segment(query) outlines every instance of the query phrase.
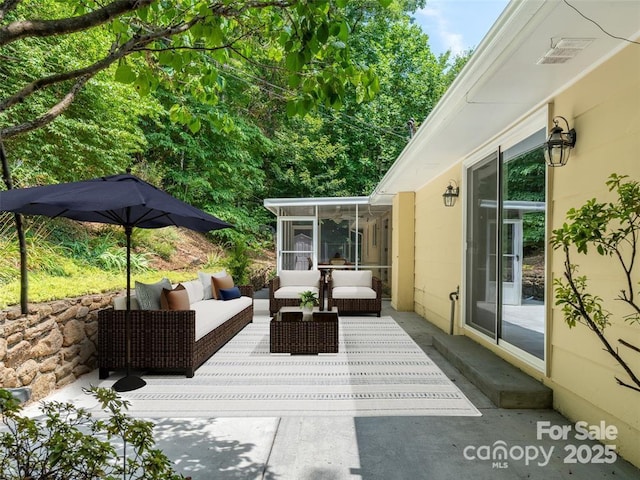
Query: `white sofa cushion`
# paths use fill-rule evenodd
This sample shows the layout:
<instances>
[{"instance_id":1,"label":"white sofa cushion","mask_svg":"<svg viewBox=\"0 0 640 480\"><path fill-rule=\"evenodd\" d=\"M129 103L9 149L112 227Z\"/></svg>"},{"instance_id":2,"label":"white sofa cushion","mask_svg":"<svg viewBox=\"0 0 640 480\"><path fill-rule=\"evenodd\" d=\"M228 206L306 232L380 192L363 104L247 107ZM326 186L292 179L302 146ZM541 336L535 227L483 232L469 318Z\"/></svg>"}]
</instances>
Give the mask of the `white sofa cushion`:
<instances>
[{"instance_id":1,"label":"white sofa cushion","mask_svg":"<svg viewBox=\"0 0 640 480\"><path fill-rule=\"evenodd\" d=\"M319 291L318 287L302 286L286 286L280 288L274 292L274 298L285 299L300 298L300 294L305 291L310 291L314 292L318 297Z\"/></svg>"},{"instance_id":2,"label":"white sofa cushion","mask_svg":"<svg viewBox=\"0 0 640 480\"><path fill-rule=\"evenodd\" d=\"M332 272L331 276L332 280L332 285L334 288L334 292L336 287L367 287L371 290L372 284L372 273L370 270L350 271L352 270L344 271L337 270ZM344 298L356 298L354 297L341 297Z\"/></svg>"},{"instance_id":3,"label":"white sofa cushion","mask_svg":"<svg viewBox=\"0 0 640 480\"><path fill-rule=\"evenodd\" d=\"M251 305L253 300L249 297L243 296L239 298L225 301L210 299L197 302L191 305L192 310L196 311L196 333L195 340L198 340L220 325Z\"/></svg>"},{"instance_id":4,"label":"white sofa cushion","mask_svg":"<svg viewBox=\"0 0 640 480\"><path fill-rule=\"evenodd\" d=\"M279 272L280 283L280 287L291 287L295 286L310 287L308 288L315 286L317 291L320 278L320 270L284 270Z\"/></svg>"},{"instance_id":5,"label":"white sofa cushion","mask_svg":"<svg viewBox=\"0 0 640 480\"><path fill-rule=\"evenodd\" d=\"M376 291L369 287L355 286L344 286L342 287L336 287L332 289L332 298L337 299L376 299Z\"/></svg>"},{"instance_id":6,"label":"white sofa cushion","mask_svg":"<svg viewBox=\"0 0 640 480\"><path fill-rule=\"evenodd\" d=\"M204 296L204 290L203 285L200 280L192 280L194 281L181 282L181 284L187 291L189 299L190 305L197 302L203 300Z\"/></svg>"},{"instance_id":7,"label":"white sofa cushion","mask_svg":"<svg viewBox=\"0 0 640 480\"><path fill-rule=\"evenodd\" d=\"M203 287L203 295L202 299L207 300L213 298L212 287L212 277L223 277L227 275L227 273L224 269L218 272L207 272L199 271L198 274L199 279Z\"/></svg>"},{"instance_id":8,"label":"white sofa cushion","mask_svg":"<svg viewBox=\"0 0 640 480\"><path fill-rule=\"evenodd\" d=\"M113 298L114 310L126 310L126 294L121 296L117 296ZM130 301L131 310L139 310L139 303L134 293L131 296L131 303Z\"/></svg>"},{"instance_id":9,"label":"white sofa cushion","mask_svg":"<svg viewBox=\"0 0 640 480\"><path fill-rule=\"evenodd\" d=\"M191 304L191 310L196 311L196 341L198 340L217 327L251 305L253 301L252 297L243 296L239 298L225 301L211 299L205 300L201 300ZM113 298L114 310L126 310L126 296L118 296ZM131 306L132 310L140 309L135 295L131 295Z\"/></svg>"}]
</instances>

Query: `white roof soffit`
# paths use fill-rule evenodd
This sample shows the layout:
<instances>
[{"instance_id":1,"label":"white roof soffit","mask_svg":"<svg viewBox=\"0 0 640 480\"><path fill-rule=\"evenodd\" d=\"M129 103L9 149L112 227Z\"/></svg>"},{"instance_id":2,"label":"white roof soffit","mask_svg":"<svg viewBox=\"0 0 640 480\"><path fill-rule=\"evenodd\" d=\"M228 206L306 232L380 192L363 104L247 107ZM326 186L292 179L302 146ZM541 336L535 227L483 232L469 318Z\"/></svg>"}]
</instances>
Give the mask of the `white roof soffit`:
<instances>
[{"instance_id":1,"label":"white roof soffit","mask_svg":"<svg viewBox=\"0 0 640 480\"><path fill-rule=\"evenodd\" d=\"M263 206L276 215L279 208L286 207L306 207L342 205L369 205L369 197L358 196L360 197L321 197L299 198L272 198L263 200ZM384 202L379 202L379 204L384 204Z\"/></svg>"},{"instance_id":2,"label":"white roof soffit","mask_svg":"<svg viewBox=\"0 0 640 480\"><path fill-rule=\"evenodd\" d=\"M464 159L518 121L550 101L556 94L575 82L629 43L605 34L598 26L584 18L562 0L512 0L482 41L463 70L424 122L371 195L371 204L387 202L398 192L416 191L456 163ZM601 1L587 0L568 0L570 4L615 36L635 40L640 37L640 1L616 0Z\"/></svg>"}]
</instances>

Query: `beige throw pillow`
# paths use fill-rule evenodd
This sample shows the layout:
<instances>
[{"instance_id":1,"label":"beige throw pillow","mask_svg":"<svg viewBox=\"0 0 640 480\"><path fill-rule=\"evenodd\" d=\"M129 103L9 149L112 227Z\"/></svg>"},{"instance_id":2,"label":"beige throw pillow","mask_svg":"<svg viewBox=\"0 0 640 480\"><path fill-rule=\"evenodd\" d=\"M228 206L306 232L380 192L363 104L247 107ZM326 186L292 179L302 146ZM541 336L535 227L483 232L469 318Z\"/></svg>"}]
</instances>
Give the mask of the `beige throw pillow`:
<instances>
[{"instance_id":1,"label":"beige throw pillow","mask_svg":"<svg viewBox=\"0 0 640 480\"><path fill-rule=\"evenodd\" d=\"M187 291L183 285L179 284L174 290L163 289L161 296L161 308L164 310L190 310L189 296Z\"/></svg>"},{"instance_id":2,"label":"beige throw pillow","mask_svg":"<svg viewBox=\"0 0 640 480\"><path fill-rule=\"evenodd\" d=\"M213 298L217 300L220 299L220 295L219 290L222 289L229 289L234 287L233 278L229 275L221 277L212 277L212 290Z\"/></svg>"}]
</instances>

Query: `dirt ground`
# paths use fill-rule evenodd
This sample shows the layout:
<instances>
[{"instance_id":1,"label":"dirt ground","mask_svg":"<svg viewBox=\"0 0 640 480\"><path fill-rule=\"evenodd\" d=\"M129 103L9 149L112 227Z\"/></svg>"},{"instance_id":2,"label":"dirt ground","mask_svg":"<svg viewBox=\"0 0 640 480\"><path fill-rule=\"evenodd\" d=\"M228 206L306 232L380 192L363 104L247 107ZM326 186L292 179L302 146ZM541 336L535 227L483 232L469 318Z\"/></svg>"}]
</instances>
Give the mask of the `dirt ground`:
<instances>
[{"instance_id":1,"label":"dirt ground","mask_svg":"<svg viewBox=\"0 0 640 480\"><path fill-rule=\"evenodd\" d=\"M178 234L179 238L175 251L167 261L159 256L155 255L150 259L151 268L159 270L181 270L205 264L211 255L224 255L223 249L217 245L210 242L204 234L185 229L180 229Z\"/></svg>"},{"instance_id":2,"label":"dirt ground","mask_svg":"<svg viewBox=\"0 0 640 480\"><path fill-rule=\"evenodd\" d=\"M220 246L213 243L203 234L186 229L179 229L179 239L175 246L175 252L171 255L170 259L166 260L158 256L153 256L150 260L150 266L154 269L161 270L176 271L197 268L207 263L209 257L218 257L222 260L225 256L225 250ZM251 271L263 271L275 270L275 251L266 249L252 255L252 264Z\"/></svg>"}]
</instances>

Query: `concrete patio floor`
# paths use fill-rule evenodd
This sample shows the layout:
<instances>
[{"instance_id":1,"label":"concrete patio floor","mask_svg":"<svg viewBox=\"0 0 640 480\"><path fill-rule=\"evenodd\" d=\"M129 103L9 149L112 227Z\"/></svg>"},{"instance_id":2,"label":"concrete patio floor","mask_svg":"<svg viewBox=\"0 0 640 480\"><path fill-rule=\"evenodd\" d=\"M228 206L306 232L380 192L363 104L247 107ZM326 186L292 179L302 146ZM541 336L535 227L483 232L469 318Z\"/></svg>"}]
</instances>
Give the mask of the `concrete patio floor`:
<instances>
[{"instance_id":1,"label":"concrete patio floor","mask_svg":"<svg viewBox=\"0 0 640 480\"><path fill-rule=\"evenodd\" d=\"M432 340L435 329L416 314L395 311L385 304L382 314L392 316L482 413L481 417L326 417L238 418L184 418L178 410L172 418L155 419L157 444L175 464L176 471L195 480L263 480L376 480L517 479L639 479L640 470L619 457L612 463L590 462L602 448L599 443L575 439L571 434L567 440L554 440L538 432L539 425L558 426L573 424L552 409L520 410L498 408L435 349ZM60 400L75 396L80 387L97 382L97 370L48 398ZM262 313L268 309L268 301L258 299L255 311ZM572 454L581 451L576 462L571 464ZM505 451L507 456L494 456Z\"/></svg>"}]
</instances>

